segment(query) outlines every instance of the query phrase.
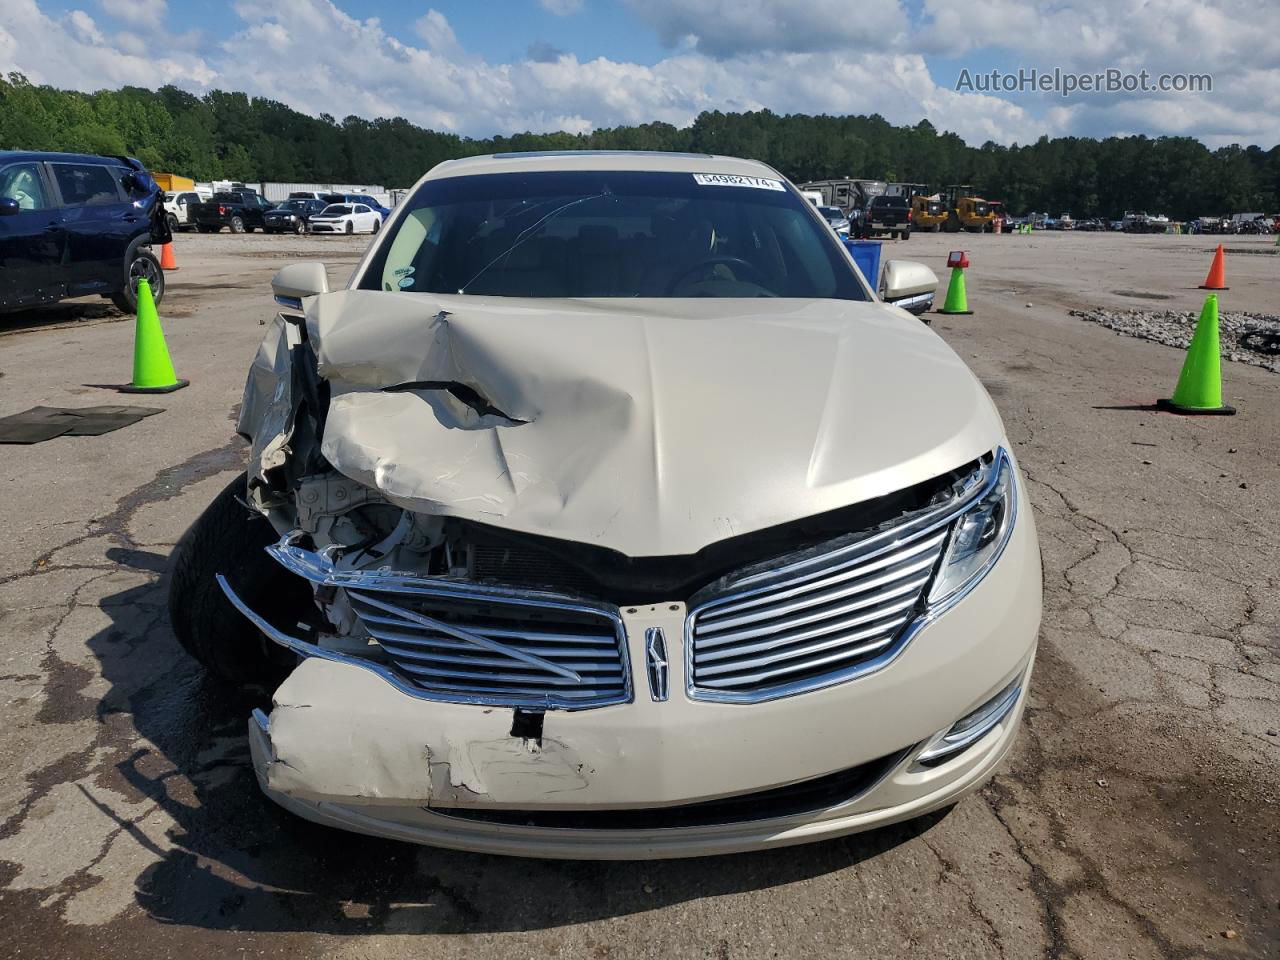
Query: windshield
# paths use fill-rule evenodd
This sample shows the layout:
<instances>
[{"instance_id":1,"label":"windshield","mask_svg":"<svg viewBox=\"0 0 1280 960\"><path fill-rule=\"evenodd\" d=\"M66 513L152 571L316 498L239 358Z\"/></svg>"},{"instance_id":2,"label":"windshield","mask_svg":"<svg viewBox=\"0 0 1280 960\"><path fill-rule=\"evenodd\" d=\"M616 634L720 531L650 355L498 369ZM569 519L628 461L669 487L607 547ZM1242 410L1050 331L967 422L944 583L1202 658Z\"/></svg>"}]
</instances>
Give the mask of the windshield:
<instances>
[{"instance_id":1,"label":"windshield","mask_svg":"<svg viewBox=\"0 0 1280 960\"><path fill-rule=\"evenodd\" d=\"M330 204L321 211L321 215L326 216L338 216L352 213L352 206L344 204Z\"/></svg>"},{"instance_id":2,"label":"windshield","mask_svg":"<svg viewBox=\"0 0 1280 960\"><path fill-rule=\"evenodd\" d=\"M306 200L288 200L280 205L278 209L291 210L305 210L307 206Z\"/></svg>"},{"instance_id":3,"label":"windshield","mask_svg":"<svg viewBox=\"0 0 1280 960\"><path fill-rule=\"evenodd\" d=\"M868 298L837 238L814 215L814 207L781 181L689 173L625 172L556 172L480 175L428 181L413 196L372 259L360 282L362 289L523 297L777 297L864 300Z\"/></svg>"},{"instance_id":4,"label":"windshield","mask_svg":"<svg viewBox=\"0 0 1280 960\"><path fill-rule=\"evenodd\" d=\"M820 213L829 220L836 220L845 219L843 212L839 208L830 206L822 206L818 208Z\"/></svg>"}]
</instances>

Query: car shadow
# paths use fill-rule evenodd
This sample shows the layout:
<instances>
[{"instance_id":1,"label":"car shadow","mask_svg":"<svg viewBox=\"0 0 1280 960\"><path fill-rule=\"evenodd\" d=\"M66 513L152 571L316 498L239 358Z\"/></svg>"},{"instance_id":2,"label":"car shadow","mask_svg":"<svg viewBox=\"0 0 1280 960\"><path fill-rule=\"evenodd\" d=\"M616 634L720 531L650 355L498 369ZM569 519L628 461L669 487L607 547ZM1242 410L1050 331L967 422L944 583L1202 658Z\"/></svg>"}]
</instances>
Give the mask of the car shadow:
<instances>
[{"instance_id":1,"label":"car shadow","mask_svg":"<svg viewBox=\"0 0 1280 960\"><path fill-rule=\"evenodd\" d=\"M148 797L174 822L161 841L91 797L96 807L153 854L157 860L134 879L136 903L159 922L213 930L347 934L382 932L441 934L529 931L628 915L687 901L789 884L851 867L924 833L946 816L946 810L912 822L838 840L766 852L690 860L635 862L595 862L531 860L462 853L361 836L313 824L285 812L260 794L251 765L245 726L252 707L269 705L269 695L235 693L206 678L200 668L179 652L164 613L167 576L105 597L98 605L113 621L87 640L111 686L97 704L98 714L127 713L142 745L113 761L120 787ZM162 574L168 561L162 554L139 549L111 549L108 558L125 567Z\"/></svg>"},{"instance_id":2,"label":"car shadow","mask_svg":"<svg viewBox=\"0 0 1280 960\"><path fill-rule=\"evenodd\" d=\"M98 299L70 300L55 304L8 312L0 313L0 333L15 332L84 321L103 322L121 322L134 319L116 307L110 301Z\"/></svg>"}]
</instances>

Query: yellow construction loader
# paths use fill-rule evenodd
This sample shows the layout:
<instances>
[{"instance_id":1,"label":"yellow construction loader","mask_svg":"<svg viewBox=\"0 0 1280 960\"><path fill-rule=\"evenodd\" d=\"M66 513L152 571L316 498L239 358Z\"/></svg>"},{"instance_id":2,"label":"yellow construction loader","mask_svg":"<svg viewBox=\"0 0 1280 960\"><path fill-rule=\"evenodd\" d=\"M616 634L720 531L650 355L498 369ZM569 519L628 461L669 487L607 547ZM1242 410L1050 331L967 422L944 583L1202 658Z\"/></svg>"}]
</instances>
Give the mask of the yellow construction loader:
<instances>
[{"instance_id":1,"label":"yellow construction loader","mask_svg":"<svg viewBox=\"0 0 1280 960\"><path fill-rule=\"evenodd\" d=\"M963 229L973 232L988 232L992 230L996 215L986 200L976 195L972 185L952 185L947 188L946 195L947 216L943 228L948 232L958 232Z\"/></svg>"}]
</instances>

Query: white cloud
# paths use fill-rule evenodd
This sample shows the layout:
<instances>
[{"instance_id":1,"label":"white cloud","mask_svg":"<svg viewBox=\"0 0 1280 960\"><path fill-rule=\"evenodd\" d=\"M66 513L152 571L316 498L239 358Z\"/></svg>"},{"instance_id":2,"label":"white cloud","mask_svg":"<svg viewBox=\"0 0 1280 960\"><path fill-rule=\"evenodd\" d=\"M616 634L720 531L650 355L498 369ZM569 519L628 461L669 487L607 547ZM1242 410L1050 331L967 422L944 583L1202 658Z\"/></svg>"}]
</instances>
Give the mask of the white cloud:
<instances>
[{"instance_id":1,"label":"white cloud","mask_svg":"<svg viewBox=\"0 0 1280 960\"><path fill-rule=\"evenodd\" d=\"M0 72L20 71L34 82L86 90L132 85L156 87L171 83L198 89L214 81L218 74L198 55L175 57L129 52L113 41L106 40L92 18L78 10L59 18L46 15L34 0L5 0L5 16L0 21Z\"/></svg>"},{"instance_id":2,"label":"white cloud","mask_svg":"<svg viewBox=\"0 0 1280 960\"><path fill-rule=\"evenodd\" d=\"M804 4L791 0L625 0L635 13L658 29L659 38L668 46L689 46L698 51L719 58L764 51L799 52L849 50L855 43L865 42L866 48L882 52L897 49L910 22L899 0L810 0Z\"/></svg>"},{"instance_id":3,"label":"white cloud","mask_svg":"<svg viewBox=\"0 0 1280 960\"><path fill-rule=\"evenodd\" d=\"M428 49L441 54L452 54L460 51L456 36L445 15L431 8L426 14L415 22L415 32L427 45Z\"/></svg>"},{"instance_id":4,"label":"white cloud","mask_svg":"<svg viewBox=\"0 0 1280 960\"><path fill-rule=\"evenodd\" d=\"M168 0L99 0L99 4L105 12L113 17L140 25L162 23L168 16Z\"/></svg>"},{"instance_id":5,"label":"white cloud","mask_svg":"<svg viewBox=\"0 0 1280 960\"><path fill-rule=\"evenodd\" d=\"M97 0L107 19L128 7L111 32L83 10L55 16L42 12L36 0L4 0L7 15L0 21L0 71L20 70L34 81L81 89L173 83L199 93L217 87L278 99L306 112L373 117L403 116L424 126L471 135L564 129L573 131L658 120L684 125L704 110L771 109L779 113L879 113L897 124L927 119L971 142L1030 142L1042 134L1136 132L1200 136L1215 145L1234 141L1276 143L1280 133L1280 5L1246 6L1242 0L1066 0L1036 8L1013 0L924 0L913 23L899 0L872 0L855 10L844 0L814 0L806 6L780 0L648 0L636 10L677 48L653 64L582 58L539 43L516 62L490 62L464 49L445 14L429 8L402 39L376 19L356 19L329 0L239 0L237 28L213 47L198 34L168 35L163 21L148 20L146 38L127 28L138 10L164 10L166 0ZM983 70L992 48L1008 49L1018 65L1081 71L1106 68L1210 72L1215 77L1212 94L1003 98L953 90L956 76L932 73L926 59L932 50L972 59L972 70ZM341 58L340 69L299 69L327 52Z\"/></svg>"},{"instance_id":6,"label":"white cloud","mask_svg":"<svg viewBox=\"0 0 1280 960\"><path fill-rule=\"evenodd\" d=\"M541 6L549 12L558 16L567 16L575 14L581 11L584 5L584 0L540 0Z\"/></svg>"}]
</instances>

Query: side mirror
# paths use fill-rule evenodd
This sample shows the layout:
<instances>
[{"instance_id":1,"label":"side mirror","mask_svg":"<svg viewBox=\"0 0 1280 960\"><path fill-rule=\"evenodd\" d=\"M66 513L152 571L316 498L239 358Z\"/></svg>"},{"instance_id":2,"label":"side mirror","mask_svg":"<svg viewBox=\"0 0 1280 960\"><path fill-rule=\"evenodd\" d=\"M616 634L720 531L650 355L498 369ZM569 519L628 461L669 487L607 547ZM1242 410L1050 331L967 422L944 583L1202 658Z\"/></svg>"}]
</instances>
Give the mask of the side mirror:
<instances>
[{"instance_id":1,"label":"side mirror","mask_svg":"<svg viewBox=\"0 0 1280 960\"><path fill-rule=\"evenodd\" d=\"M318 262L303 262L286 266L277 273L272 282L273 295L278 304L296 310L301 310L303 298L329 292L326 270L323 264Z\"/></svg>"},{"instance_id":2,"label":"side mirror","mask_svg":"<svg viewBox=\"0 0 1280 960\"><path fill-rule=\"evenodd\" d=\"M19 214L21 211L20 203L16 200L11 198L0 198L0 216L11 216Z\"/></svg>"},{"instance_id":3,"label":"side mirror","mask_svg":"<svg viewBox=\"0 0 1280 960\"><path fill-rule=\"evenodd\" d=\"M149 175L138 172L128 172L121 175L121 182L127 192L131 194L146 194L155 189L154 184Z\"/></svg>"},{"instance_id":4,"label":"side mirror","mask_svg":"<svg viewBox=\"0 0 1280 960\"><path fill-rule=\"evenodd\" d=\"M882 277L882 299L918 316L931 308L938 283L937 277L930 268L918 262L898 260L889 260L885 265Z\"/></svg>"}]
</instances>

